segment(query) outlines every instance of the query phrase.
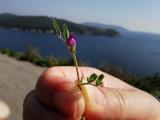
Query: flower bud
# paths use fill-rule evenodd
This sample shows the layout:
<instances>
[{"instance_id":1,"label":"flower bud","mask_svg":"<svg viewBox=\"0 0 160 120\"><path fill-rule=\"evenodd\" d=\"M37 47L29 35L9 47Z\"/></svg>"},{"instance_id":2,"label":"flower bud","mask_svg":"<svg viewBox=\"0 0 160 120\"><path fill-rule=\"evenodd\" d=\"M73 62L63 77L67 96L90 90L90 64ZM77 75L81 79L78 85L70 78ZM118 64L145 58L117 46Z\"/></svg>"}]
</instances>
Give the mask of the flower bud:
<instances>
[{"instance_id":1,"label":"flower bud","mask_svg":"<svg viewBox=\"0 0 160 120\"><path fill-rule=\"evenodd\" d=\"M75 35L73 33L72 36L71 34L67 40L67 46L71 47L75 47L77 43L77 39Z\"/></svg>"}]
</instances>

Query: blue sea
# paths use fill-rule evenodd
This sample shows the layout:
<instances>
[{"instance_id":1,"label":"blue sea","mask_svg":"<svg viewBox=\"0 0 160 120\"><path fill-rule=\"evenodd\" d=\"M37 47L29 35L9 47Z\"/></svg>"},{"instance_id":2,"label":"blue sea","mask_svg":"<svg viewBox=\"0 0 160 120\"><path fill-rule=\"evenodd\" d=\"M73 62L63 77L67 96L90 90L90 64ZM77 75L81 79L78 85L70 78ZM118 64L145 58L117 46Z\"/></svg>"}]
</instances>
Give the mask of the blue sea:
<instances>
[{"instance_id":1,"label":"blue sea","mask_svg":"<svg viewBox=\"0 0 160 120\"><path fill-rule=\"evenodd\" d=\"M142 76L151 75L157 72L160 72L160 35L156 34L142 33L131 32L124 34L120 37L93 36L86 36L84 35L78 36L78 58L88 63L92 66L98 66L103 63L107 63L120 66L121 67L126 71L130 73ZM30 47L34 47L39 49L40 54L44 55L45 56L49 56L51 55L62 58L70 58L70 55L62 41L58 40L56 36L52 34L48 34L31 32L18 31L14 30L4 29L0 28L0 48L9 48L16 51L25 51Z\"/></svg>"}]
</instances>

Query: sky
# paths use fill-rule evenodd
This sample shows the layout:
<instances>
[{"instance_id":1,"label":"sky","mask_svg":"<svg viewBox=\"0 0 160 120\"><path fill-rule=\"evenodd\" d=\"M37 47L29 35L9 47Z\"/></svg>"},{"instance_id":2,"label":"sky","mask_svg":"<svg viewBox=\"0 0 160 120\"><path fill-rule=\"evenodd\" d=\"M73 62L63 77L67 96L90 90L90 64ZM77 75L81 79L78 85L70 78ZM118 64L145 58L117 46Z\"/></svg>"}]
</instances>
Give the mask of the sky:
<instances>
[{"instance_id":1,"label":"sky","mask_svg":"<svg viewBox=\"0 0 160 120\"><path fill-rule=\"evenodd\" d=\"M60 18L63 18L77 23L88 22L94 22L113 25L116 25L124 27L130 30L136 31L149 32L156 33L160 33L160 0L0 0L0 13L14 13L20 15L41 15L52 16Z\"/></svg>"}]
</instances>

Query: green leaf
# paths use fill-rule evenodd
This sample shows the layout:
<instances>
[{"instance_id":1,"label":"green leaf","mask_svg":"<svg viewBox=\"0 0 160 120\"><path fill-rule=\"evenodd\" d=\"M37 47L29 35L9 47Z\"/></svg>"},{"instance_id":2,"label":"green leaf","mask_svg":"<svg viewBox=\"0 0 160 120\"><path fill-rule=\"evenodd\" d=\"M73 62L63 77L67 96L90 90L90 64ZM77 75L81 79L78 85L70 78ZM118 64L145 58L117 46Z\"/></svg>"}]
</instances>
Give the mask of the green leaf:
<instances>
[{"instance_id":1,"label":"green leaf","mask_svg":"<svg viewBox=\"0 0 160 120\"><path fill-rule=\"evenodd\" d=\"M96 80L98 76L94 73L92 74L91 75L88 79L87 77L87 80L89 83L90 83Z\"/></svg>"},{"instance_id":2,"label":"green leaf","mask_svg":"<svg viewBox=\"0 0 160 120\"><path fill-rule=\"evenodd\" d=\"M100 74L97 79L96 82L96 86L98 86L102 84L103 84L102 79L103 81L104 75L102 74Z\"/></svg>"},{"instance_id":3,"label":"green leaf","mask_svg":"<svg viewBox=\"0 0 160 120\"><path fill-rule=\"evenodd\" d=\"M96 86L98 86L102 84L103 84L103 82L97 79L96 82Z\"/></svg>"},{"instance_id":4,"label":"green leaf","mask_svg":"<svg viewBox=\"0 0 160 120\"><path fill-rule=\"evenodd\" d=\"M66 24L65 25L64 23L63 28L64 40L67 40L69 37L69 31Z\"/></svg>"},{"instance_id":5,"label":"green leaf","mask_svg":"<svg viewBox=\"0 0 160 120\"><path fill-rule=\"evenodd\" d=\"M54 27L57 35L60 37L61 37L61 31L59 26L55 19L55 17L52 21Z\"/></svg>"},{"instance_id":6,"label":"green leaf","mask_svg":"<svg viewBox=\"0 0 160 120\"><path fill-rule=\"evenodd\" d=\"M102 81L104 77L104 75L102 74L100 75L99 75L97 80Z\"/></svg>"}]
</instances>

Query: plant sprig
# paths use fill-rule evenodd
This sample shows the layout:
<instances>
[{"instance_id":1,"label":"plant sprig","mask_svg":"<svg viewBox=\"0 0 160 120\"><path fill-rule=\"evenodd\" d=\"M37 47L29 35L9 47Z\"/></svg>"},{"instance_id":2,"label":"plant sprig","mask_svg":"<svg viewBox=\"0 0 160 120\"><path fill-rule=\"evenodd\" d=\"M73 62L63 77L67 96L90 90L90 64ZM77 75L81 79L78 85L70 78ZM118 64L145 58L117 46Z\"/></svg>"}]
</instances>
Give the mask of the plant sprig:
<instances>
[{"instance_id":1,"label":"plant sprig","mask_svg":"<svg viewBox=\"0 0 160 120\"><path fill-rule=\"evenodd\" d=\"M75 67L76 67L77 79L78 83L77 81L77 85L80 89L82 85L91 85L96 86L96 87L101 85L103 84L102 80L103 80L104 76L105 75L101 74L99 76L94 73L89 76L91 77L87 77L87 82L85 83L84 84L82 79L80 79L79 74L78 67L78 63L76 55L76 50L77 38L75 37L76 36L70 33L66 24L63 24L63 32L61 30L59 26L59 25L55 19L52 20L52 21L55 31L55 32L57 35L59 39L63 40L66 44L69 50L74 61ZM63 33L63 35L61 34ZM93 83L94 81L94 85Z\"/></svg>"},{"instance_id":2,"label":"plant sprig","mask_svg":"<svg viewBox=\"0 0 160 120\"><path fill-rule=\"evenodd\" d=\"M76 55L77 51L76 50L77 43L77 39L75 35L76 34L72 34L70 33L66 24L63 24L63 34L62 36L62 32L58 24L54 18L52 21L55 31L56 35L57 33L58 38L62 40L66 44L68 49L71 54L72 58L73 58L76 70L77 75L77 79L76 83L80 90L81 90L81 86L86 85L91 85L96 86L96 87L101 85L103 84L102 80L103 80L104 76L105 75L101 74L99 76L94 73L89 76L91 77L87 77L87 82L85 83L83 83L83 79L80 79L78 65L78 63ZM84 114L81 119L84 120L85 120Z\"/></svg>"},{"instance_id":3,"label":"plant sprig","mask_svg":"<svg viewBox=\"0 0 160 120\"><path fill-rule=\"evenodd\" d=\"M104 77L103 73L102 75L101 73L99 76L94 73L89 76L91 77L87 77L87 82L85 83L81 82L81 85L92 85L97 87L98 86L102 85L103 84L102 80Z\"/></svg>"}]
</instances>

